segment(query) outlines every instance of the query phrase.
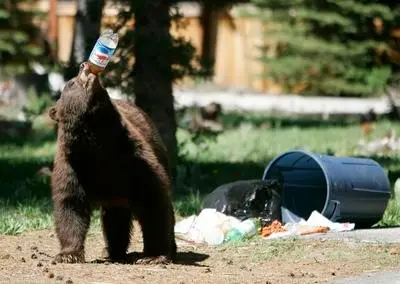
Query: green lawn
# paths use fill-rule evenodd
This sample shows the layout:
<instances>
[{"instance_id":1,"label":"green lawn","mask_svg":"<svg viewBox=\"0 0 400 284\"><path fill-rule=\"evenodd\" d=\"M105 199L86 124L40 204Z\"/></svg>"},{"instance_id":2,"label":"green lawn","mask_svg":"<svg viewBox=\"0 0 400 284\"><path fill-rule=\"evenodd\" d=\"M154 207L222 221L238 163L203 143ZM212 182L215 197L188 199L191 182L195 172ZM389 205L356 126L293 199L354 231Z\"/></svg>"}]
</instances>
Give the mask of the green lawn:
<instances>
[{"instance_id":1,"label":"green lawn","mask_svg":"<svg viewBox=\"0 0 400 284\"><path fill-rule=\"evenodd\" d=\"M270 160L281 153L294 148L301 148L320 153L334 153L338 155L358 155L356 145L360 137L360 128L355 120L340 118L323 121L316 117L301 118L247 114L226 114L223 119L227 127L225 132L216 137L201 137L194 142L188 132L181 128L178 132L178 139L180 146L177 186L175 190L175 207L178 215L186 215L198 212L203 196L221 184L241 179L261 178L264 170ZM49 178L38 175L37 170L51 163L55 148L55 137L52 131L36 127L36 134L24 139L20 138L0 138L0 233L16 234L28 229L38 229L52 226ZM384 166L388 172L392 185L400 173L400 155L371 157ZM391 201L381 223L386 226L400 224L400 208ZM382 136L393 126L400 133L400 124L381 121L371 138ZM94 218L97 225L99 218Z\"/></svg>"}]
</instances>

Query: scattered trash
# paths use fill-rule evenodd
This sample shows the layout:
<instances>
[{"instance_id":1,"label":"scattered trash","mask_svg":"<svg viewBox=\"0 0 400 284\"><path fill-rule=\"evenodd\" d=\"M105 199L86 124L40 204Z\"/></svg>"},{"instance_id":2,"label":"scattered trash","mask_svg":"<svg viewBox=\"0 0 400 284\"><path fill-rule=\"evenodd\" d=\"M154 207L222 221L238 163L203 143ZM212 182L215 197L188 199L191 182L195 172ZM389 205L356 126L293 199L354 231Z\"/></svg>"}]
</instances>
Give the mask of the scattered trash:
<instances>
[{"instance_id":1,"label":"scattered trash","mask_svg":"<svg viewBox=\"0 0 400 284\"><path fill-rule=\"evenodd\" d=\"M190 131L197 132L204 132L219 133L223 131L224 127L220 117L222 113L222 107L220 103L212 102L207 105L199 107L199 113L194 113L188 121L188 127Z\"/></svg>"},{"instance_id":2,"label":"scattered trash","mask_svg":"<svg viewBox=\"0 0 400 284\"><path fill-rule=\"evenodd\" d=\"M333 222L328 219L318 212L314 210L310 216L307 221L307 225L316 226L324 226L328 227L331 231L338 232L353 230L355 226L355 224L346 222L345 223Z\"/></svg>"},{"instance_id":3,"label":"scattered trash","mask_svg":"<svg viewBox=\"0 0 400 284\"><path fill-rule=\"evenodd\" d=\"M392 128L385 136L371 141L366 141L365 139L361 139L358 143L358 148L363 152L370 155L373 154L396 152L400 150L400 137L396 137L396 131Z\"/></svg>"},{"instance_id":4,"label":"scattered trash","mask_svg":"<svg viewBox=\"0 0 400 284\"><path fill-rule=\"evenodd\" d=\"M343 223L333 222L315 210L310 210L311 214L307 220L298 216L282 205L281 196L282 188L281 183L274 179L266 179L264 180L252 180L238 181L219 186L205 198L202 210L198 216L193 215L176 223L175 228L175 236L180 240L192 243L201 243L211 245L219 245L223 243L245 239L258 235L265 239L270 239L298 235L305 235L321 233L349 231L354 229L356 223Z\"/></svg>"},{"instance_id":5,"label":"scattered trash","mask_svg":"<svg viewBox=\"0 0 400 284\"><path fill-rule=\"evenodd\" d=\"M257 234L258 232L257 226L257 222L253 219L248 219L241 222L234 227L226 234L225 241L232 241L241 240L245 238L249 238Z\"/></svg>"},{"instance_id":6,"label":"scattered trash","mask_svg":"<svg viewBox=\"0 0 400 284\"><path fill-rule=\"evenodd\" d=\"M228 216L219 212L215 209L203 209L198 216L193 215L175 224L175 234L178 239L196 243L205 243L211 245L218 245L224 242L242 239L256 235L258 233L256 220L250 219L242 221L232 216Z\"/></svg>"},{"instance_id":7,"label":"scattered trash","mask_svg":"<svg viewBox=\"0 0 400 284\"><path fill-rule=\"evenodd\" d=\"M376 128L377 115L373 109L371 109L366 113L361 114L360 121L360 125L362 132L363 136L368 135L373 132Z\"/></svg>"},{"instance_id":8,"label":"scattered trash","mask_svg":"<svg viewBox=\"0 0 400 284\"><path fill-rule=\"evenodd\" d=\"M178 239L188 242L208 244L209 245L218 245L228 242L241 240L258 235L266 239L272 239L297 235L305 235L321 233L327 233L328 231L339 232L353 230L356 224L352 223L343 223L333 222L326 218L317 211L313 211L307 221L295 215L286 208L282 207L282 218L284 221L284 226L279 220L275 220L271 223L261 227L261 222L256 218L250 218L242 221L232 216L228 216L214 209L203 209L198 216L193 215L176 223L175 228L175 234Z\"/></svg>"},{"instance_id":9,"label":"scattered trash","mask_svg":"<svg viewBox=\"0 0 400 284\"><path fill-rule=\"evenodd\" d=\"M299 226L296 232L300 235L306 235L320 233L327 233L329 230L329 228L324 226Z\"/></svg>"},{"instance_id":10,"label":"scattered trash","mask_svg":"<svg viewBox=\"0 0 400 284\"><path fill-rule=\"evenodd\" d=\"M261 231L261 236L266 237L267 237L274 233L280 233L287 232L287 228L286 230L282 225L281 222L277 221L273 221L270 225L263 227Z\"/></svg>"},{"instance_id":11,"label":"scattered trash","mask_svg":"<svg viewBox=\"0 0 400 284\"><path fill-rule=\"evenodd\" d=\"M269 180L242 180L222 185L218 187L205 198L203 205L203 209L208 208L212 208L227 215L236 217L241 221L251 218L260 218L263 226L272 223L273 220L280 220L281 214L280 210L281 204L281 198L280 194L281 190L281 184L275 179Z\"/></svg>"},{"instance_id":12,"label":"scattered trash","mask_svg":"<svg viewBox=\"0 0 400 284\"><path fill-rule=\"evenodd\" d=\"M326 233L329 231L336 232L349 231L354 229L355 225L354 223L343 223L333 222L328 219L318 212L314 210L306 221L302 218L298 217L286 208L282 206L282 219L285 224L282 228L281 225L275 222L274 226L264 227L262 230L262 236L268 239L275 238L290 236L295 235L306 235L320 233Z\"/></svg>"},{"instance_id":13,"label":"scattered trash","mask_svg":"<svg viewBox=\"0 0 400 284\"><path fill-rule=\"evenodd\" d=\"M305 219L301 218L286 208L282 206L281 208L282 220L282 221L284 224L289 223L299 223Z\"/></svg>"}]
</instances>

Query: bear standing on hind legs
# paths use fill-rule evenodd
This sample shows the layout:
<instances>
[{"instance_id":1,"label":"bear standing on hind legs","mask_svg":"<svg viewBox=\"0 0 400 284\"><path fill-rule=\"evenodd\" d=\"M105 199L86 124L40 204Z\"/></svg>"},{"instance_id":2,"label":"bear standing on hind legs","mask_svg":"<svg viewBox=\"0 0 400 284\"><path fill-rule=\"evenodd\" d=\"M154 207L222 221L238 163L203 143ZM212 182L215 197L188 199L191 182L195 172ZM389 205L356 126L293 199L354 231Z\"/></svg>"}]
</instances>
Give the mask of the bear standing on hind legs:
<instances>
[{"instance_id":1,"label":"bear standing on hind legs","mask_svg":"<svg viewBox=\"0 0 400 284\"><path fill-rule=\"evenodd\" d=\"M130 239L132 227L132 218L136 218L142 228L145 258L140 259L138 263L163 263L173 261L177 251L174 234L175 221L171 197L171 179L167 152L156 129L146 114L135 106L127 102L111 99L101 85L97 76L89 73L87 65L83 64L78 75L67 83L60 98L48 115L58 123L57 151L55 157L51 183L56 233L61 246L61 252L54 258L58 262L85 262L84 245L93 206L100 205L103 230L108 256L111 261L125 261Z\"/></svg>"}]
</instances>

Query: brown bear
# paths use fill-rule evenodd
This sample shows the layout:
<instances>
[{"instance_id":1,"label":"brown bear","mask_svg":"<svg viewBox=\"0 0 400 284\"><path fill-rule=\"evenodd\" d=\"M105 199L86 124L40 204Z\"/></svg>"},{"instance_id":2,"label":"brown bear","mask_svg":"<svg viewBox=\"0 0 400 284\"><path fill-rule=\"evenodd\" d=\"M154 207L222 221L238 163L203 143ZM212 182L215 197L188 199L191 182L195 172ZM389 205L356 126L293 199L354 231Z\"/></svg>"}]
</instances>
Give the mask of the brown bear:
<instances>
[{"instance_id":1,"label":"brown bear","mask_svg":"<svg viewBox=\"0 0 400 284\"><path fill-rule=\"evenodd\" d=\"M61 252L54 258L58 262L85 262L84 244L94 206L100 206L103 231L108 256L111 261L125 261L130 240L132 225L132 219L136 218L142 229L144 246L144 256L138 263L156 263L172 261L177 253L174 232L175 219L171 197L171 176L167 152L158 132L147 115L137 107L125 101L111 99L106 91L101 85L97 76L89 72L87 64L83 63L78 75L67 83L59 99L49 113L50 117L58 123L57 145L51 182L56 233L61 246Z\"/></svg>"}]
</instances>

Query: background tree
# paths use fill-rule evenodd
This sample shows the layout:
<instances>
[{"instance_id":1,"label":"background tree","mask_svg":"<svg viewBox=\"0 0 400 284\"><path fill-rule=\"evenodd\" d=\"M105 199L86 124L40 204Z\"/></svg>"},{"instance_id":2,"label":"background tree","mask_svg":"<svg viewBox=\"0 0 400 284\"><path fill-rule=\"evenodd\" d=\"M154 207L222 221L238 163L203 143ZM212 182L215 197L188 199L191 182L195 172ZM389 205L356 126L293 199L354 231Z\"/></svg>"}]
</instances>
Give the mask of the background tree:
<instances>
[{"instance_id":1,"label":"background tree","mask_svg":"<svg viewBox=\"0 0 400 284\"><path fill-rule=\"evenodd\" d=\"M286 87L286 91L320 95L359 96L381 94L396 68L390 60L388 55L390 50L389 41L391 31L395 25L400 25L400 5L395 1L345 0L339 1L329 0L325 1L313 0L251 0L260 7L258 16L264 20L266 29L265 39L269 44L263 47L265 51L274 47L277 56L263 57L267 70L265 77L271 78Z\"/></svg>"},{"instance_id":2,"label":"background tree","mask_svg":"<svg viewBox=\"0 0 400 284\"><path fill-rule=\"evenodd\" d=\"M177 155L177 147L176 132L177 126L174 108L173 93L172 86L174 81L182 78L186 75L201 75L206 73L201 67L195 57L195 49L190 42L179 36L173 38L170 32L172 22L179 27L183 23L179 20L183 17L175 5L177 1L169 0L142 0L140 1L120 1L121 7L117 23L111 27L119 32L120 39L116 53L108 67L107 75L103 79L106 86L115 87L121 87L123 93L134 97L136 104L144 110L155 123L169 152L172 166L174 173Z\"/></svg>"},{"instance_id":3,"label":"background tree","mask_svg":"<svg viewBox=\"0 0 400 284\"><path fill-rule=\"evenodd\" d=\"M76 0L77 6L77 10L75 18L75 22L72 46L68 68L67 67L64 74L67 80L68 79L76 75L79 65L86 60L87 60L94 45L100 34L102 12L104 5L104 0Z\"/></svg>"},{"instance_id":4,"label":"background tree","mask_svg":"<svg viewBox=\"0 0 400 284\"><path fill-rule=\"evenodd\" d=\"M0 78L9 77L18 74L29 72L32 68L32 62L39 62L42 64L50 63L52 59L49 55L51 54L50 47L38 26L34 24L35 20L43 15L31 8L36 1L30 0L4 0L0 2Z\"/></svg>"},{"instance_id":5,"label":"background tree","mask_svg":"<svg viewBox=\"0 0 400 284\"><path fill-rule=\"evenodd\" d=\"M133 2L133 10L135 17L135 23L134 44L133 49L135 57L135 64L133 69L135 100L136 104L144 110L152 119L160 132L161 136L169 151L170 157L174 164L177 151L176 131L177 127L176 123L173 100L172 87L173 76L172 69L172 58L170 54L172 51L172 39L170 33L171 18L170 15L170 1L162 0L143 0Z\"/></svg>"}]
</instances>

